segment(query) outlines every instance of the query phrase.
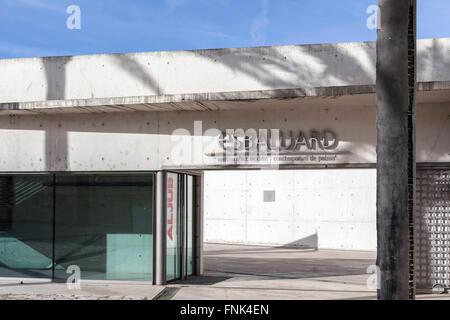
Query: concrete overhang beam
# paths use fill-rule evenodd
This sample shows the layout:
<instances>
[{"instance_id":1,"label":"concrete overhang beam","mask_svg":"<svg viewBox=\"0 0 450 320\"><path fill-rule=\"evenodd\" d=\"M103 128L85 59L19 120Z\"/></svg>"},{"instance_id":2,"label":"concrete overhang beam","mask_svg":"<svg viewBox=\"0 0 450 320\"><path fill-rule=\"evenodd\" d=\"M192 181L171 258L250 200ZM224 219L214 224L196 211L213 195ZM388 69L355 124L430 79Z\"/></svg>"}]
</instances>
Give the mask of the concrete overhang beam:
<instances>
[{"instance_id":1,"label":"concrete overhang beam","mask_svg":"<svg viewBox=\"0 0 450 320\"><path fill-rule=\"evenodd\" d=\"M240 106L246 102L250 103L259 101L272 102L308 98L337 98L346 96L369 95L374 97L375 91L375 85L364 85L360 86L348 86L288 89L230 92L169 95L104 98L41 101L31 102L7 103L0 103L0 115L13 114L31 114L42 113L46 114L57 113L104 112L149 111L202 111L231 110L237 108L236 102ZM424 103L430 102L437 103L450 101L450 81L446 82L423 82L418 84L418 103Z\"/></svg>"},{"instance_id":2,"label":"concrete overhang beam","mask_svg":"<svg viewBox=\"0 0 450 320\"><path fill-rule=\"evenodd\" d=\"M239 107L247 107L256 101L277 101L291 99L305 100L327 98L339 98L375 94L376 46L374 42L346 43L218 49L160 52L151 52L15 59L0 59L0 115L20 113L101 112L144 110L162 111L195 110L218 110ZM450 88L450 54L450 39L418 39L418 72L419 92L424 93L424 99L441 99ZM427 97L427 93L432 93L433 97Z\"/></svg>"}]
</instances>

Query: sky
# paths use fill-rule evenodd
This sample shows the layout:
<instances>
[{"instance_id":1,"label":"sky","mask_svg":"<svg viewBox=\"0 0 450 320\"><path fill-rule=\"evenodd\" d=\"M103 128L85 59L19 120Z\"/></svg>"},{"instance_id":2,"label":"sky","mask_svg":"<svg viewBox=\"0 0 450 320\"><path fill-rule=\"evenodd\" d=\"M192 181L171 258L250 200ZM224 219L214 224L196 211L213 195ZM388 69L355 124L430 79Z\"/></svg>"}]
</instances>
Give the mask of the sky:
<instances>
[{"instance_id":1,"label":"sky","mask_svg":"<svg viewBox=\"0 0 450 320\"><path fill-rule=\"evenodd\" d=\"M376 41L376 30L367 28L367 20L371 17L367 12L367 7L377 4L377 0L0 0L0 58L11 58L150 51L182 50L239 47L366 41ZM435 38L450 37L450 0L418 0L418 38ZM78 6L80 13L79 17L74 15L75 11L66 11L72 5ZM72 28L79 21L79 28Z\"/></svg>"}]
</instances>

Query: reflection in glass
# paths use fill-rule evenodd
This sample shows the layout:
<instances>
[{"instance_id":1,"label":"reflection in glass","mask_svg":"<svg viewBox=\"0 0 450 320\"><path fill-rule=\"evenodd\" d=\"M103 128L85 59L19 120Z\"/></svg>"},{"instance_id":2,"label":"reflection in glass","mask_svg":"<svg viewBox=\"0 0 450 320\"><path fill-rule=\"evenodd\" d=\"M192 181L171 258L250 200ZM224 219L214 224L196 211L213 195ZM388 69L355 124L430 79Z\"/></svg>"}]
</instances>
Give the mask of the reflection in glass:
<instances>
[{"instance_id":1,"label":"reflection in glass","mask_svg":"<svg viewBox=\"0 0 450 320\"><path fill-rule=\"evenodd\" d=\"M181 253L180 238L180 234L179 230L180 226L180 211L181 207L179 203L181 197L180 193L183 189L178 186L182 176L174 173L167 173L167 182L166 180L167 192L166 207L167 213L167 227L166 244L167 248L166 265L166 280L168 281L180 278L181 274L180 257Z\"/></svg>"},{"instance_id":2,"label":"reflection in glass","mask_svg":"<svg viewBox=\"0 0 450 320\"><path fill-rule=\"evenodd\" d=\"M187 216L186 229L186 267L185 269L188 276L193 274L193 258L194 236L194 230L193 225L195 210L194 204L195 204L194 198L195 194L195 190L194 177L189 175L187 177L187 189L186 212Z\"/></svg>"},{"instance_id":3,"label":"reflection in glass","mask_svg":"<svg viewBox=\"0 0 450 320\"><path fill-rule=\"evenodd\" d=\"M0 277L22 277L51 278L52 256L53 191L52 184L53 175L16 175L14 176L0 176Z\"/></svg>"},{"instance_id":4,"label":"reflection in glass","mask_svg":"<svg viewBox=\"0 0 450 320\"><path fill-rule=\"evenodd\" d=\"M65 271L69 265L76 265L80 267L82 279L152 280L152 256L153 252L152 215L153 175L56 175L56 250L55 254L56 276L64 279L68 276Z\"/></svg>"}]
</instances>

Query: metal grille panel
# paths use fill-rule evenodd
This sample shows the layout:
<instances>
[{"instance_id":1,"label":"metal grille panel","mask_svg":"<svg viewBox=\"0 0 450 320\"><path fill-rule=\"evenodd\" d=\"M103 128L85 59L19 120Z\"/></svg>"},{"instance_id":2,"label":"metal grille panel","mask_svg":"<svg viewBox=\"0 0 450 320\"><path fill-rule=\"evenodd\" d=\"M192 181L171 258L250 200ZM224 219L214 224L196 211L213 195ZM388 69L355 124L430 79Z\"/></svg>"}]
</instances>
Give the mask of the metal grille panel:
<instances>
[{"instance_id":1,"label":"metal grille panel","mask_svg":"<svg viewBox=\"0 0 450 320\"><path fill-rule=\"evenodd\" d=\"M450 288L450 170L446 169L418 169L416 179L416 202L415 233L415 265L416 285L417 289L431 289L437 287Z\"/></svg>"}]
</instances>

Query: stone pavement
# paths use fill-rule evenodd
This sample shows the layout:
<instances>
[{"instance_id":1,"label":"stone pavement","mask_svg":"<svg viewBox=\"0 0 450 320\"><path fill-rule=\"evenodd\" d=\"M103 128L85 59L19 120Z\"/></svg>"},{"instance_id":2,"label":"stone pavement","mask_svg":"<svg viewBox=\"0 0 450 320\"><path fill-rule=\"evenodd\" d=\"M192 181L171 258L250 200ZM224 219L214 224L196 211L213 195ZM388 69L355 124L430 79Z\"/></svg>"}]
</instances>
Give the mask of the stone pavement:
<instances>
[{"instance_id":1,"label":"stone pavement","mask_svg":"<svg viewBox=\"0 0 450 320\"><path fill-rule=\"evenodd\" d=\"M54 283L48 280L32 279L12 279L0 278L0 300L69 300L143 300L152 299L165 288L162 286L154 286L147 282L142 281L98 281L90 280L81 282L81 287L79 290L73 289L68 289L66 283Z\"/></svg>"},{"instance_id":2,"label":"stone pavement","mask_svg":"<svg viewBox=\"0 0 450 320\"><path fill-rule=\"evenodd\" d=\"M213 244L205 244L205 275L196 277L192 277L185 281L172 283L166 286L154 286L145 281L82 281L80 290L69 290L65 283L53 283L48 280L11 278L0 278L0 299L91 300L118 300L185 299L202 300L206 299L233 300L247 299L254 300L266 299L270 300L285 299L293 300L314 299L376 299L376 291L367 286L367 281L370 276L367 272L367 268L375 263L375 252L338 251L328 250L304 250L292 248ZM450 299L449 294L418 295L416 299Z\"/></svg>"}]
</instances>

